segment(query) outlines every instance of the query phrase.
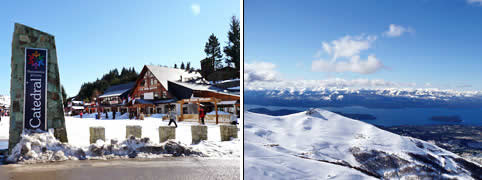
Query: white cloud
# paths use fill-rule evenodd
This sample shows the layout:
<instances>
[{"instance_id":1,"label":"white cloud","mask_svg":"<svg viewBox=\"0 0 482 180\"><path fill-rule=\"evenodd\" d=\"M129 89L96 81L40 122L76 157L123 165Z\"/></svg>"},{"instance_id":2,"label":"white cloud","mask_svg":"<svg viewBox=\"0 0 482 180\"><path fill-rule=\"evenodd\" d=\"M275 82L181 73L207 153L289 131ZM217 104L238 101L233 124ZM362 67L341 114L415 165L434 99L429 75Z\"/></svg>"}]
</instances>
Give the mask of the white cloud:
<instances>
[{"instance_id":1,"label":"white cloud","mask_svg":"<svg viewBox=\"0 0 482 180\"><path fill-rule=\"evenodd\" d=\"M376 36L365 36L361 35L363 36L355 36L357 37L350 36L346 36L341 38L337 40L333 40L332 42L323 42L322 45L324 51L328 54L333 56L333 59L336 59L340 57L350 57L356 55L358 55L361 51L369 49L371 45L377 38Z\"/></svg>"},{"instance_id":2,"label":"white cloud","mask_svg":"<svg viewBox=\"0 0 482 180\"><path fill-rule=\"evenodd\" d=\"M404 34L405 33L411 33L415 31L412 28L408 27L409 28L405 27L399 25L391 24L389 26L389 30L385 32L384 33L385 36L392 37L398 37Z\"/></svg>"},{"instance_id":3,"label":"white cloud","mask_svg":"<svg viewBox=\"0 0 482 180\"><path fill-rule=\"evenodd\" d=\"M200 9L201 11L200 6L199 4L192 4L191 7L192 13L196 16L200 14Z\"/></svg>"},{"instance_id":4,"label":"white cloud","mask_svg":"<svg viewBox=\"0 0 482 180\"><path fill-rule=\"evenodd\" d=\"M320 80L289 80L281 78L281 74L276 69L278 65L268 62L258 62L260 61L252 63L245 63L244 68L244 78L245 88L250 89L282 89L287 88L306 89L335 88L372 88L385 87L389 88L412 87L417 87L416 83L411 82L405 83L400 83L388 81L381 79L368 79L364 78L354 79L349 80L340 78L331 78Z\"/></svg>"},{"instance_id":5,"label":"white cloud","mask_svg":"<svg viewBox=\"0 0 482 180\"><path fill-rule=\"evenodd\" d=\"M373 73L382 68L383 68L383 64L374 56L376 55L369 55L366 60L361 60L359 56L352 56L349 61L340 61L336 62L336 61L323 60L323 59L312 61L312 71L317 72L352 72L364 74L368 74Z\"/></svg>"},{"instance_id":6,"label":"white cloud","mask_svg":"<svg viewBox=\"0 0 482 180\"><path fill-rule=\"evenodd\" d=\"M349 87L354 88L365 88L388 87L400 87L409 85L414 83L398 83L382 80L384 79L355 79L349 80L338 78L329 78L331 79L317 80L287 80L265 81L253 81L249 82L245 81L245 87L248 89L281 89L285 88L306 89L311 89L311 90L315 89L324 88L345 88Z\"/></svg>"},{"instance_id":7,"label":"white cloud","mask_svg":"<svg viewBox=\"0 0 482 180\"><path fill-rule=\"evenodd\" d=\"M466 1L470 4L477 4L482 6L482 0L468 0Z\"/></svg>"},{"instance_id":8,"label":"white cloud","mask_svg":"<svg viewBox=\"0 0 482 180\"><path fill-rule=\"evenodd\" d=\"M262 81L262 82L269 81L273 81L279 79L278 77L279 73L275 70L276 66L275 64L267 62L255 62L253 63L245 63L244 66L244 78L245 82L249 82Z\"/></svg>"},{"instance_id":9,"label":"white cloud","mask_svg":"<svg viewBox=\"0 0 482 180\"><path fill-rule=\"evenodd\" d=\"M312 61L312 71L317 72L351 72L364 74L368 74L373 73L384 67L382 63L373 55L369 55L366 60L360 59L360 53L371 48L373 43L377 38L376 36L368 36L363 35L359 36L345 36L337 40L334 40L330 42L322 42L322 50L327 54L331 56L331 60L320 59ZM340 58L347 59L344 61L339 61Z\"/></svg>"}]
</instances>

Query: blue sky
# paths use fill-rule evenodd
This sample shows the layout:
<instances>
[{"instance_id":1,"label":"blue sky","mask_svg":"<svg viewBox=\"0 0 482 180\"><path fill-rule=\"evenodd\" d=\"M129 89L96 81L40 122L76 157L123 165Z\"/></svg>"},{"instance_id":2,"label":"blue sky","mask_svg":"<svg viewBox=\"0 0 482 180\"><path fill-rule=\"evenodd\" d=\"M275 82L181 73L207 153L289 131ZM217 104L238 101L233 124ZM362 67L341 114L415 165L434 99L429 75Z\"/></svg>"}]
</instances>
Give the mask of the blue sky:
<instances>
[{"instance_id":1,"label":"blue sky","mask_svg":"<svg viewBox=\"0 0 482 180\"><path fill-rule=\"evenodd\" d=\"M370 0L358 1L354 0L322 1L282 1L260 1L246 0L244 5L245 15L245 40L245 81L261 84L273 81L328 80L355 87L375 87L432 88L466 90L482 90L482 8L482 1L476 0L401 0L395 1Z\"/></svg>"},{"instance_id":2,"label":"blue sky","mask_svg":"<svg viewBox=\"0 0 482 180\"><path fill-rule=\"evenodd\" d=\"M218 38L223 48L226 44L230 20L233 15L239 18L240 10L240 0L198 1L103 1L57 1L3 1L0 10L0 82L0 94L9 94L10 84L10 66L12 38L15 21L49 33L55 36L61 81L70 97L76 95L82 83L95 80L114 68L135 67L138 72L146 64L158 64L172 66L177 63L190 61L193 67L200 68L199 61L205 57L204 46L210 34L214 33Z\"/></svg>"}]
</instances>

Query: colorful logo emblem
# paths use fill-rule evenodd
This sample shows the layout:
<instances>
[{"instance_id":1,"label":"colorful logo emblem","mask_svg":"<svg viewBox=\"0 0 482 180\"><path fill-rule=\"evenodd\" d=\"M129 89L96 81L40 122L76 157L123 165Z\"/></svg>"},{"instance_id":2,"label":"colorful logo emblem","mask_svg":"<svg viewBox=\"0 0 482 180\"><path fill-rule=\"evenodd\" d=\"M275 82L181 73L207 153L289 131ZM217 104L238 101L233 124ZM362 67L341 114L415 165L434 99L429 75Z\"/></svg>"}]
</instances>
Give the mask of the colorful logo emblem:
<instances>
[{"instance_id":1,"label":"colorful logo emblem","mask_svg":"<svg viewBox=\"0 0 482 180\"><path fill-rule=\"evenodd\" d=\"M43 52L42 54L37 51L38 50L35 50L31 51L27 51L28 60L28 64L35 69L43 68L45 65L45 55Z\"/></svg>"}]
</instances>

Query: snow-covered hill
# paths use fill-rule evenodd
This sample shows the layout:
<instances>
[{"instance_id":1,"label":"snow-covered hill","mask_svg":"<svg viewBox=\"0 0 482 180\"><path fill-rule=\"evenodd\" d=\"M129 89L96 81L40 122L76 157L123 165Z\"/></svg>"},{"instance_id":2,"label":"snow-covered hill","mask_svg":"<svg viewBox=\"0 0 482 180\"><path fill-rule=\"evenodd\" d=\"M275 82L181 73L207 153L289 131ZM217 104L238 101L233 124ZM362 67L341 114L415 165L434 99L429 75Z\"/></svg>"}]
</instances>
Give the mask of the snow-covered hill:
<instances>
[{"instance_id":1,"label":"snow-covered hill","mask_svg":"<svg viewBox=\"0 0 482 180\"><path fill-rule=\"evenodd\" d=\"M351 179L357 177L363 177L367 179L376 178L385 178L392 179L416 177L426 177L432 179L449 178L472 179L482 178L482 167L474 163L461 158L455 154L423 141L413 138L401 136L382 130L372 125L359 121L347 118L322 109L313 109L308 111L284 116L271 116L253 113L245 112L244 136L245 150L245 175L247 179L326 179L330 178Z\"/></svg>"}]
</instances>

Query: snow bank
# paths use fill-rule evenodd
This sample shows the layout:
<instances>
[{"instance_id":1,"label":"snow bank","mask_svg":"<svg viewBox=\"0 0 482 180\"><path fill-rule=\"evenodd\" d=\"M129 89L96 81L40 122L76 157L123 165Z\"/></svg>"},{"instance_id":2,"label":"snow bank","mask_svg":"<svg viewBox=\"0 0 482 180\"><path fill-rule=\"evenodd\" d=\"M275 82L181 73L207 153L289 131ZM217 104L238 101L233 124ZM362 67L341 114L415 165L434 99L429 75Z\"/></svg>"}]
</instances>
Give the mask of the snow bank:
<instances>
[{"instance_id":1,"label":"snow bank","mask_svg":"<svg viewBox=\"0 0 482 180\"><path fill-rule=\"evenodd\" d=\"M223 141L219 142L213 141L202 141L198 144L194 144L190 146L196 151L202 152L204 154L209 157L217 158L226 159L240 158L240 149L241 151L240 143L240 139L235 138L237 139L233 139L230 141Z\"/></svg>"},{"instance_id":2,"label":"snow bank","mask_svg":"<svg viewBox=\"0 0 482 180\"><path fill-rule=\"evenodd\" d=\"M164 121L158 118L148 117L144 120L100 120L84 118L83 119L72 117L66 117L66 126L69 143L76 146L85 146L90 144L90 140L89 127L105 127L105 135L106 141L115 140L121 140L126 138L126 126L131 125L137 125L142 127L142 137L148 137L154 142L159 142L159 135L158 130L159 126L167 126L169 121L167 120ZM192 139L191 134L191 125L198 125L198 123L190 122L178 122L178 128L176 128L176 141L179 141L185 144L191 144ZM207 124L208 128L208 141L221 141L219 125L212 124Z\"/></svg>"},{"instance_id":3,"label":"snow bank","mask_svg":"<svg viewBox=\"0 0 482 180\"><path fill-rule=\"evenodd\" d=\"M62 161L69 160L102 159L131 158L154 158L168 156L186 156L191 155L200 156L204 156L203 153L194 150L190 147L184 144L174 141L170 141L160 144L153 143L147 138L140 139L132 137L119 143L113 139L110 143L106 143L101 140L97 141L97 143L82 147L78 147L56 140L52 133L46 132L39 132L33 133L29 132L25 132L22 136L21 140L14 148L11 155L7 159L8 162L30 163Z\"/></svg>"},{"instance_id":4,"label":"snow bank","mask_svg":"<svg viewBox=\"0 0 482 180\"><path fill-rule=\"evenodd\" d=\"M161 119L165 116L167 116L167 114L153 114L149 117L152 118L157 118Z\"/></svg>"},{"instance_id":5,"label":"snow bank","mask_svg":"<svg viewBox=\"0 0 482 180\"><path fill-rule=\"evenodd\" d=\"M232 113L222 111L218 111L218 115L231 115ZM217 113L214 111L212 111L205 114L209 115L214 115Z\"/></svg>"},{"instance_id":6,"label":"snow bank","mask_svg":"<svg viewBox=\"0 0 482 180\"><path fill-rule=\"evenodd\" d=\"M9 137L9 124L10 118L8 116L4 116L3 118L2 116L2 119L0 123L0 139L8 139Z\"/></svg>"},{"instance_id":7,"label":"snow bank","mask_svg":"<svg viewBox=\"0 0 482 180\"><path fill-rule=\"evenodd\" d=\"M159 135L158 130L159 126L167 126L169 121L163 121L155 116L146 118L145 120L97 120L93 118L78 118L65 116L69 144L58 142L50 133L30 134L24 134L20 143L15 146L14 154L8 158L12 162L32 163L69 160L86 159L100 159L127 158L133 156L140 158L152 158L175 155L180 152L189 152L197 156L212 158L240 158L240 151L241 147L239 139L221 142L219 125L208 124L208 140L197 144L191 144L191 125L196 125L199 123L183 122L178 122L178 128L176 128L176 139L163 143L159 143ZM95 144L89 144L89 127L96 127L100 126L105 128L105 133L106 143L100 140ZM126 139L126 125L138 125L142 127L142 139ZM0 137L8 138L8 128L9 119L4 117L0 125ZM162 117L161 113L158 117Z\"/></svg>"}]
</instances>

